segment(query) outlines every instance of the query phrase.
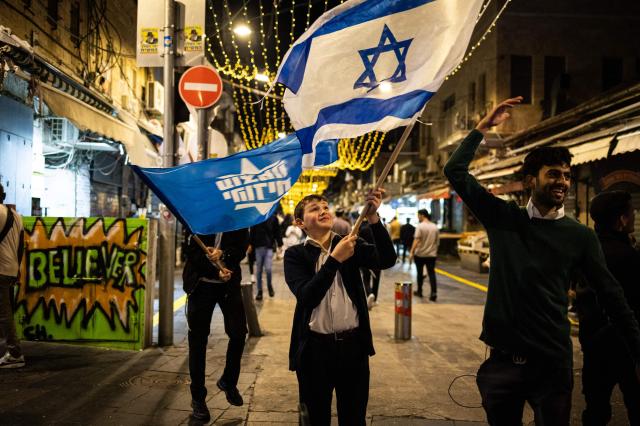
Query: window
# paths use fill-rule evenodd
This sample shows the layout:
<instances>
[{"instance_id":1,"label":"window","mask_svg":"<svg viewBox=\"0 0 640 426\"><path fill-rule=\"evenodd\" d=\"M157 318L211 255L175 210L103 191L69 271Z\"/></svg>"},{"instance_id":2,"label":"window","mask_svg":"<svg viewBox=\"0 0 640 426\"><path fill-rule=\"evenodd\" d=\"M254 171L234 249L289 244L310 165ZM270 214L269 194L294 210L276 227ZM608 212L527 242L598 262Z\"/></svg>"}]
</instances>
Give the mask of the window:
<instances>
[{"instance_id":1,"label":"window","mask_svg":"<svg viewBox=\"0 0 640 426\"><path fill-rule=\"evenodd\" d=\"M560 87L562 76L565 72L565 57L547 56L544 59L544 98L545 102L551 101L554 92L558 91Z\"/></svg>"},{"instance_id":2,"label":"window","mask_svg":"<svg viewBox=\"0 0 640 426\"><path fill-rule=\"evenodd\" d=\"M478 108L481 115L485 115L485 110L487 101L486 96L486 74L482 73L479 78L477 102L478 100Z\"/></svg>"},{"instance_id":3,"label":"window","mask_svg":"<svg viewBox=\"0 0 640 426\"><path fill-rule=\"evenodd\" d=\"M80 6L78 2L71 3L70 18L70 27L71 39L76 47L80 44Z\"/></svg>"},{"instance_id":4,"label":"window","mask_svg":"<svg viewBox=\"0 0 640 426\"><path fill-rule=\"evenodd\" d=\"M53 30L57 29L57 23L59 19L59 7L58 0L48 0L47 5L47 20Z\"/></svg>"},{"instance_id":5,"label":"window","mask_svg":"<svg viewBox=\"0 0 640 426\"><path fill-rule=\"evenodd\" d=\"M444 113L445 111L445 113L450 110L455 106L455 93L446 98L443 102L442 107Z\"/></svg>"},{"instance_id":6,"label":"window","mask_svg":"<svg viewBox=\"0 0 640 426\"><path fill-rule=\"evenodd\" d=\"M623 62L622 58L616 57L604 57L602 64L602 91L607 90L620 84L623 80Z\"/></svg>"},{"instance_id":7,"label":"window","mask_svg":"<svg viewBox=\"0 0 640 426\"><path fill-rule=\"evenodd\" d=\"M531 56L527 56L511 55L511 97L522 96L524 104L530 104L532 100L532 60Z\"/></svg>"},{"instance_id":8,"label":"window","mask_svg":"<svg viewBox=\"0 0 640 426\"><path fill-rule=\"evenodd\" d=\"M468 106L469 114L473 114L475 112L476 108L476 83L472 81L469 85L468 100Z\"/></svg>"}]
</instances>

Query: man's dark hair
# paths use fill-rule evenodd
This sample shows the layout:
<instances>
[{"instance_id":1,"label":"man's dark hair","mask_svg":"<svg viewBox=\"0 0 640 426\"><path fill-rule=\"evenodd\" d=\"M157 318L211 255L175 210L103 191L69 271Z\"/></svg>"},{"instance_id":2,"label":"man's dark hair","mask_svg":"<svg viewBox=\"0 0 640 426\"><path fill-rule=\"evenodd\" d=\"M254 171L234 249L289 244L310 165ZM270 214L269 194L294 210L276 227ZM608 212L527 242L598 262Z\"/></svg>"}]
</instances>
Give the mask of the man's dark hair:
<instances>
[{"instance_id":1,"label":"man's dark hair","mask_svg":"<svg viewBox=\"0 0 640 426\"><path fill-rule=\"evenodd\" d=\"M590 210L590 214L595 223L596 230L605 231L614 231L619 217L628 212L632 205L631 196L628 192L616 190L612 191L602 192L594 197L591 202Z\"/></svg>"},{"instance_id":2,"label":"man's dark hair","mask_svg":"<svg viewBox=\"0 0 640 426\"><path fill-rule=\"evenodd\" d=\"M421 209L419 210L418 211L418 215L421 215L425 217L429 220L431 220L431 216L427 209Z\"/></svg>"},{"instance_id":3,"label":"man's dark hair","mask_svg":"<svg viewBox=\"0 0 640 426\"><path fill-rule=\"evenodd\" d=\"M336 209L335 214L336 217L341 218L344 216L345 212L340 208L338 209Z\"/></svg>"},{"instance_id":4,"label":"man's dark hair","mask_svg":"<svg viewBox=\"0 0 640 426\"><path fill-rule=\"evenodd\" d=\"M536 177L543 166L565 165L570 166L572 154L570 152L567 147L539 147L530 152L524 159L524 163L519 173L523 180L528 174Z\"/></svg>"},{"instance_id":5,"label":"man's dark hair","mask_svg":"<svg viewBox=\"0 0 640 426\"><path fill-rule=\"evenodd\" d=\"M324 196L316 194L312 194L307 196L306 196L301 200L299 201L294 210L294 218L297 219L303 220L304 212L306 205L313 201L322 201L329 202Z\"/></svg>"},{"instance_id":6,"label":"man's dark hair","mask_svg":"<svg viewBox=\"0 0 640 426\"><path fill-rule=\"evenodd\" d=\"M4 188L2 184L0 184L0 204L4 202L6 195Z\"/></svg>"}]
</instances>

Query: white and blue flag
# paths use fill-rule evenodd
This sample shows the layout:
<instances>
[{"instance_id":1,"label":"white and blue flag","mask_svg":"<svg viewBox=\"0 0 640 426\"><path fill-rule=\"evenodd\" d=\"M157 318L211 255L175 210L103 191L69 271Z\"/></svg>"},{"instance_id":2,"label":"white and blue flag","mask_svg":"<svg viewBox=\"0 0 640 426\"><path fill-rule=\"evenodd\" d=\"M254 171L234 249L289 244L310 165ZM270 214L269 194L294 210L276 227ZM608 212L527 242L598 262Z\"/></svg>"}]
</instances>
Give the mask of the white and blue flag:
<instances>
[{"instance_id":1,"label":"white and blue flag","mask_svg":"<svg viewBox=\"0 0 640 426\"><path fill-rule=\"evenodd\" d=\"M253 150L240 152L224 158L206 160L169 168L144 168L136 166L131 167L184 225L194 233L203 235L246 228L259 224L271 216L275 211L281 198L292 188L301 173L301 149L297 137L293 134Z\"/></svg>"},{"instance_id":2,"label":"white and blue flag","mask_svg":"<svg viewBox=\"0 0 640 426\"><path fill-rule=\"evenodd\" d=\"M285 85L284 106L301 143L306 165L318 165L323 161L315 158L316 150L330 143L324 141L358 137L374 130L385 131L408 124L416 116L441 85L446 77L461 61L468 45L483 0L349 0L322 15L293 45L284 57L278 73L277 81Z\"/></svg>"}]
</instances>

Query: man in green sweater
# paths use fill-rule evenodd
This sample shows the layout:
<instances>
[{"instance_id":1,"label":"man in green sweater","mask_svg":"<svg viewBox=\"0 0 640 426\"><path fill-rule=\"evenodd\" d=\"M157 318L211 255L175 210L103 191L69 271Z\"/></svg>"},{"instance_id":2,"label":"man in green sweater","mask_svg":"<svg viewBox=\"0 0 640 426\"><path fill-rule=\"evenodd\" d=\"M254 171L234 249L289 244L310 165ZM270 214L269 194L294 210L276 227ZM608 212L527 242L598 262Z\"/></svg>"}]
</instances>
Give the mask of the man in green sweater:
<instances>
[{"instance_id":1,"label":"man in green sweater","mask_svg":"<svg viewBox=\"0 0 640 426\"><path fill-rule=\"evenodd\" d=\"M536 425L569 425L573 381L570 325L567 317L569 280L573 270L581 270L597 293L610 318L624 338L636 365L640 365L640 330L633 314L626 302L622 289L607 269L597 237L592 230L565 216L563 203L571 182L571 155L566 148L544 147L532 150L526 157L521 171L525 186L532 194L526 207L502 200L489 193L467 170L486 132L509 118L509 109L521 103L522 97L505 100L488 114L464 140L445 166L444 172L456 192L486 229L490 240L491 268L481 338L491 349L489 358L481 365L477 375L477 382L488 421L492 425L521 425L525 400L533 408Z\"/></svg>"}]
</instances>

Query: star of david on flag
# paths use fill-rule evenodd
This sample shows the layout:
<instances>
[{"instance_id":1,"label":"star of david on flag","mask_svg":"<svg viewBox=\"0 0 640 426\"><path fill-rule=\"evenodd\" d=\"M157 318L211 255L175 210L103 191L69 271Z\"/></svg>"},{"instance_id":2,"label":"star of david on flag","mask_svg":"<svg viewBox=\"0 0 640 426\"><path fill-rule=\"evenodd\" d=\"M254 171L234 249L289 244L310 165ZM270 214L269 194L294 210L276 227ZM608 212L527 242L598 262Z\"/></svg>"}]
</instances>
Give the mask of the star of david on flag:
<instances>
[{"instance_id":1,"label":"star of david on flag","mask_svg":"<svg viewBox=\"0 0 640 426\"><path fill-rule=\"evenodd\" d=\"M295 135L290 135L254 150L245 151L223 158L206 160L170 168L143 168L132 165L133 169L182 223L194 233L203 235L251 227L264 221L274 213L280 200L289 190L297 180L301 172L301 151L300 144Z\"/></svg>"},{"instance_id":2,"label":"star of david on flag","mask_svg":"<svg viewBox=\"0 0 640 426\"><path fill-rule=\"evenodd\" d=\"M322 15L292 46L282 60L276 81L286 86L283 103L302 146L304 157L303 164L319 164L315 157L317 148L323 141L357 137L375 130L387 131L410 123L434 94L447 76L460 62L468 45L483 0L349 0Z\"/></svg>"},{"instance_id":3,"label":"star of david on flag","mask_svg":"<svg viewBox=\"0 0 640 426\"><path fill-rule=\"evenodd\" d=\"M385 24L379 43L376 47L367 49L358 50L366 69L354 84L354 89L360 87L367 87L370 91L378 87L382 81L394 82L398 82L406 80L406 69L405 60L409 46L410 46L412 39L405 40L400 42L396 41L395 37L387 25ZM389 51L393 51L397 59L398 63L397 67L392 76L381 81L377 80L374 68L381 54Z\"/></svg>"}]
</instances>

